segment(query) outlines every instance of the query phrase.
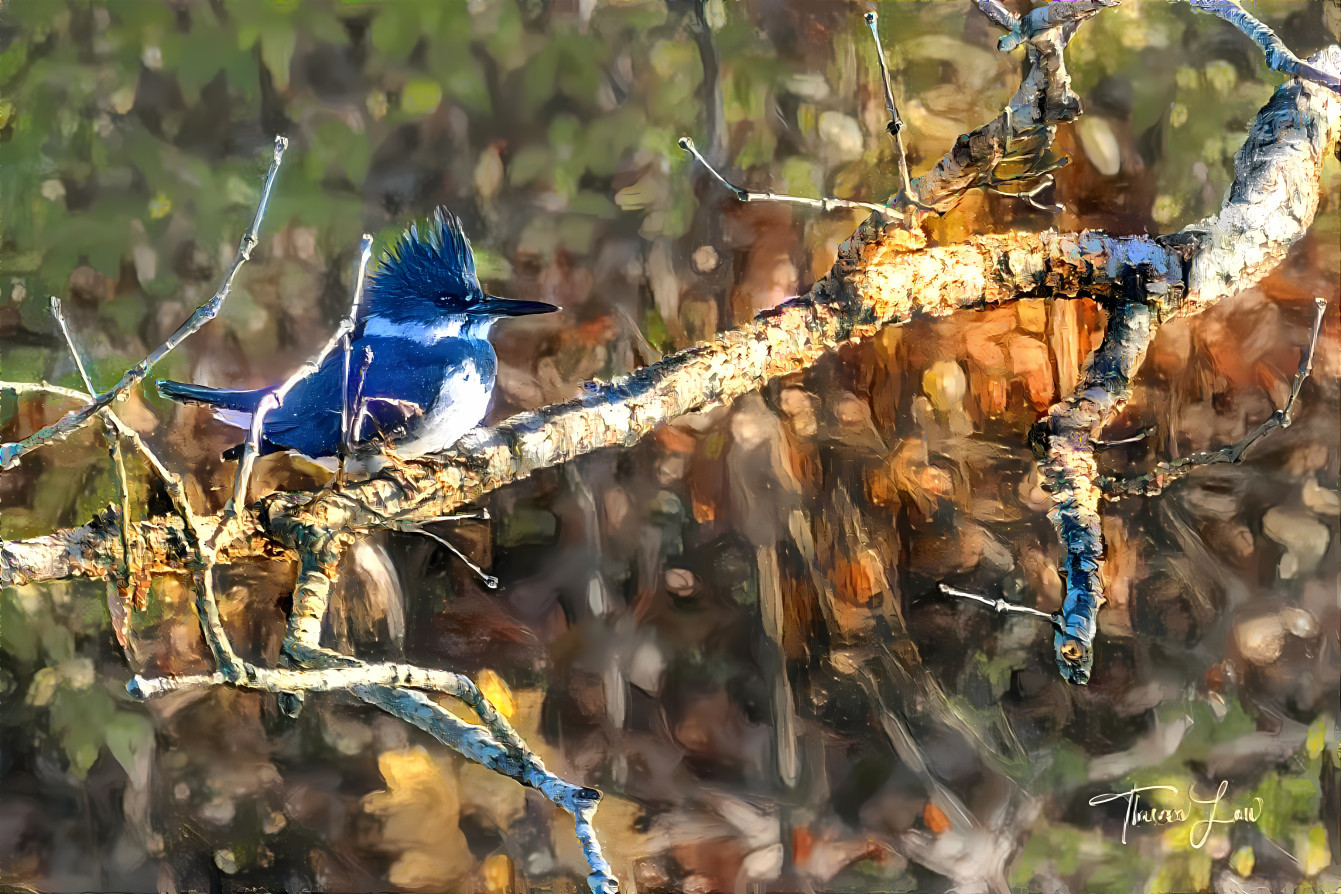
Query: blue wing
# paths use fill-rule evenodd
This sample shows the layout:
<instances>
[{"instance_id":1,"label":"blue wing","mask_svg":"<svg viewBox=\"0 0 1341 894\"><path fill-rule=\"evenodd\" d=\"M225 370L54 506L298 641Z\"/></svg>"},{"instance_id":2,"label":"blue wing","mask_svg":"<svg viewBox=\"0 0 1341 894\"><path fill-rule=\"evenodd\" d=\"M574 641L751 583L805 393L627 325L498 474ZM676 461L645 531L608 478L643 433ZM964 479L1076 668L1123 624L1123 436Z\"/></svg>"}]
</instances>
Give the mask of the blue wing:
<instances>
[{"instance_id":1,"label":"blue wing","mask_svg":"<svg viewBox=\"0 0 1341 894\"><path fill-rule=\"evenodd\" d=\"M443 379L473 357L471 344L461 339L445 339L426 346L406 339L377 339L361 393L363 410L354 439L355 446L366 446L377 440L399 441L416 429L425 412L443 400ZM267 416L264 428L265 439L278 448L288 448L312 457L336 456L342 439L341 393L344 382L344 355L337 350L325 360L317 372L294 388L281 407ZM354 417L362 344L356 340L348 385L348 407Z\"/></svg>"}]
</instances>

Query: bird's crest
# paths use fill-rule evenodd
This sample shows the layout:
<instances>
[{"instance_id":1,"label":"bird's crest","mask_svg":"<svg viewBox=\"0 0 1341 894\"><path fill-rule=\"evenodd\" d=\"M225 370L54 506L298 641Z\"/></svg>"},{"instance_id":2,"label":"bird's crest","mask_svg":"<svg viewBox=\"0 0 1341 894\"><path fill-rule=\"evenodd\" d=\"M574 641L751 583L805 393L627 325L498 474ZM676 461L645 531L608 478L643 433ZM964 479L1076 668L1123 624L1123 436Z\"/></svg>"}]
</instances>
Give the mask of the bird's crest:
<instances>
[{"instance_id":1,"label":"bird's crest","mask_svg":"<svg viewBox=\"0 0 1341 894\"><path fill-rule=\"evenodd\" d=\"M417 224L412 224L395 244L382 255L375 270L370 272L366 288L364 316L379 316L395 323L422 321L448 313L459 312L482 298L483 294L477 278L472 250L459 219L444 207L437 207L421 234Z\"/></svg>"}]
</instances>

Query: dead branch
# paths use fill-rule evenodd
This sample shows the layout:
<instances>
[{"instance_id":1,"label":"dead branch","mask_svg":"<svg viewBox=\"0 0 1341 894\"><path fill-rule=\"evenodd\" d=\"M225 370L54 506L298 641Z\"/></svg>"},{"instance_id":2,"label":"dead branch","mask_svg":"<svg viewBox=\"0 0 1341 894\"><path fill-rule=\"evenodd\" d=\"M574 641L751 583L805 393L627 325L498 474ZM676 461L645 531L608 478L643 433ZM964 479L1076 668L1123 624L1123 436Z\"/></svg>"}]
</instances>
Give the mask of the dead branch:
<instances>
[{"instance_id":1,"label":"dead branch","mask_svg":"<svg viewBox=\"0 0 1341 894\"><path fill-rule=\"evenodd\" d=\"M272 162L263 182L261 194L252 223L241 239L238 250L220 288L212 298L194 312L162 345L125 373L117 384L82 407L68 413L59 421L47 426L17 442L0 444L0 469L10 469L25 453L51 442L64 439L84 425L102 409L123 396L132 388L142 382L152 368L183 341L201 328L218 314L228 296L237 273L248 260L258 241L260 226L266 213L276 177L288 144L284 137L276 137Z\"/></svg>"}]
</instances>

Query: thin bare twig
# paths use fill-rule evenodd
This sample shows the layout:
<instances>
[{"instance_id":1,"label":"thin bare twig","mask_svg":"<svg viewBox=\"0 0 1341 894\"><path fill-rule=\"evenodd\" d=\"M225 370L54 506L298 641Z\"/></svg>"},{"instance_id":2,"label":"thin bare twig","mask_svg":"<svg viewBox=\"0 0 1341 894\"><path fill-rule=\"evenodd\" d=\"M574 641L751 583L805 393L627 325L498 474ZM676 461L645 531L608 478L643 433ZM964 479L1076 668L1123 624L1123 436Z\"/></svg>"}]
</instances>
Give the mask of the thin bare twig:
<instances>
[{"instance_id":1,"label":"thin bare twig","mask_svg":"<svg viewBox=\"0 0 1341 894\"><path fill-rule=\"evenodd\" d=\"M995 610L999 613L1013 612L1036 617L1052 622L1054 617L1050 614L1031 607L1009 602L1000 598L994 600L984 596L952 587L942 582L939 586L940 591L949 595L965 598L977 602Z\"/></svg>"},{"instance_id":2,"label":"thin bare twig","mask_svg":"<svg viewBox=\"0 0 1341 894\"><path fill-rule=\"evenodd\" d=\"M354 444L361 429L366 407L363 397L367 374L373 360L374 354L371 347L365 346L361 354L361 361L357 376L352 403L352 420L344 427L342 435L342 452L333 483L338 490L345 486L347 461L354 451ZM344 376L348 379L350 357L346 351ZM348 384L344 393L348 394Z\"/></svg>"},{"instance_id":3,"label":"thin bare twig","mask_svg":"<svg viewBox=\"0 0 1341 894\"><path fill-rule=\"evenodd\" d=\"M873 211L887 217L891 215L891 207L857 201L828 198L816 199L777 194L770 192L753 192L734 185L720 174L699 152L691 138L681 137L678 142L680 148L689 153L742 202L761 201L772 201L795 204L818 209L825 212L836 209Z\"/></svg>"},{"instance_id":4,"label":"thin bare twig","mask_svg":"<svg viewBox=\"0 0 1341 894\"><path fill-rule=\"evenodd\" d=\"M360 247L360 259L351 309L346 319L351 324L347 327L341 322L344 360L341 399L341 469L343 474L344 460L353 452L357 423L351 429L349 391L349 378L351 370L353 322L357 321L358 311L361 305L367 267L371 254L371 236L365 234ZM363 379L366 375L367 363L364 364L359 383L360 394L363 386Z\"/></svg>"},{"instance_id":5,"label":"thin bare twig","mask_svg":"<svg viewBox=\"0 0 1341 894\"><path fill-rule=\"evenodd\" d=\"M1326 297L1320 296L1315 301L1316 310L1308 345L1304 350L1285 405L1274 413L1240 441L1213 451L1196 453L1185 457L1158 463L1152 471L1143 475L1120 478L1104 476L1097 480L1105 498L1113 501L1130 496L1156 496L1173 483L1185 477L1198 467L1214 464L1240 462L1249 448L1275 430L1287 428L1292 423L1295 406L1304 383L1311 374L1318 340L1327 305Z\"/></svg>"},{"instance_id":6,"label":"thin bare twig","mask_svg":"<svg viewBox=\"0 0 1341 894\"><path fill-rule=\"evenodd\" d=\"M348 373L350 347L348 342L357 320L362 300L364 281L371 252L372 236L364 233L360 247L360 262L350 310L340 322L335 333L315 356L304 364L280 386L267 394L260 402L252 418L248 436L244 442L242 453L235 475L233 495L230 504L234 511L245 505L250 475L260 448L264 422L268 413L282 406L283 401L293 388L316 372L327 357L341 342L345 341L345 369ZM348 431L348 413L347 394L342 399L342 432Z\"/></svg>"},{"instance_id":7,"label":"thin bare twig","mask_svg":"<svg viewBox=\"0 0 1341 894\"><path fill-rule=\"evenodd\" d=\"M24 454L53 441L63 439L84 425L100 411L141 382L152 368L183 341L217 316L230 291L238 270L249 259L258 239L259 229L267 209L273 187L288 141L283 137L277 137L274 146L273 160L263 183L262 192L251 226L242 238L236 255L220 289L211 299L197 309L166 341L124 374L117 384L80 408L69 412L66 416L19 441L0 444L0 468L11 468Z\"/></svg>"},{"instance_id":8,"label":"thin bare twig","mask_svg":"<svg viewBox=\"0 0 1341 894\"><path fill-rule=\"evenodd\" d=\"M865 21L869 28L875 43L877 58L881 73L887 109L890 119L887 129L894 141L896 149L896 159L899 171L902 195L910 200L916 199L910 179L905 146L902 135L904 124L898 112L893 93L888 69L879 34L877 13L872 11L865 14ZM911 224L911 216L907 220ZM907 212L911 215L910 207Z\"/></svg>"},{"instance_id":9,"label":"thin bare twig","mask_svg":"<svg viewBox=\"0 0 1341 894\"><path fill-rule=\"evenodd\" d=\"M426 536L444 546L476 576L484 586L491 590L498 589L500 583L497 577L487 574L480 566L475 563L461 550L444 537L428 530L420 525L405 525L401 530Z\"/></svg>"},{"instance_id":10,"label":"thin bare twig","mask_svg":"<svg viewBox=\"0 0 1341 894\"><path fill-rule=\"evenodd\" d=\"M104 408L98 412L104 423L103 433L108 452L113 464L117 480L120 509L122 521L119 527L122 552L122 560L115 576L118 589L124 592L133 585L132 554L130 541L131 517L129 486L124 462L116 427L111 418L112 412L109 408ZM95 400L97 392L76 346L63 313L60 300L52 294L49 299L51 313L57 324L86 389L89 402Z\"/></svg>"}]
</instances>

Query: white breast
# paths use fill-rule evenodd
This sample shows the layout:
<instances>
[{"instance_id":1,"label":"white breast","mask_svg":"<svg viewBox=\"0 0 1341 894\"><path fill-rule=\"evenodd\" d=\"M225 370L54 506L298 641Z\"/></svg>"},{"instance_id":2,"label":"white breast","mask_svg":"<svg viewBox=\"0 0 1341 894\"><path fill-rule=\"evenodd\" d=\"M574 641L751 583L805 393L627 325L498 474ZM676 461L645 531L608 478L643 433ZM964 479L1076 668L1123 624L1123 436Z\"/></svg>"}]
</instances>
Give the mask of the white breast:
<instances>
[{"instance_id":1,"label":"white breast","mask_svg":"<svg viewBox=\"0 0 1341 894\"><path fill-rule=\"evenodd\" d=\"M468 361L455 376L444 382L438 396L412 435L396 445L396 454L409 458L443 450L453 445L460 437L480 423L487 413L493 389L493 377L489 376L487 381L478 365Z\"/></svg>"}]
</instances>

